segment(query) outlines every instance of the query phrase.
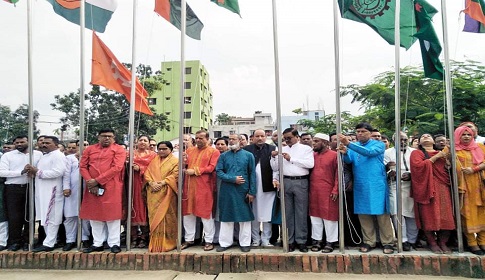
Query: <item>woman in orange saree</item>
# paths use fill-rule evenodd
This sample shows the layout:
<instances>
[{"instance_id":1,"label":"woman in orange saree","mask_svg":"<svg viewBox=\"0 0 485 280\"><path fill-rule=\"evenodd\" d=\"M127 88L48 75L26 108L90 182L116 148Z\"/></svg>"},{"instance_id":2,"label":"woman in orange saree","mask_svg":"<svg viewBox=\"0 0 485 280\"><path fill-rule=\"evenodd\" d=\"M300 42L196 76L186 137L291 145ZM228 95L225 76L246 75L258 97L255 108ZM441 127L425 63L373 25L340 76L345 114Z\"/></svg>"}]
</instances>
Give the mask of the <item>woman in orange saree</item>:
<instances>
[{"instance_id":1,"label":"woman in orange saree","mask_svg":"<svg viewBox=\"0 0 485 280\"><path fill-rule=\"evenodd\" d=\"M176 248L177 232L177 192L178 188L177 184L178 176L178 160L172 153L173 147L170 141L163 141L157 144L158 154L150 163L145 173L146 186L147 190L147 202L150 233L149 252L165 252L170 251Z\"/></svg>"}]
</instances>

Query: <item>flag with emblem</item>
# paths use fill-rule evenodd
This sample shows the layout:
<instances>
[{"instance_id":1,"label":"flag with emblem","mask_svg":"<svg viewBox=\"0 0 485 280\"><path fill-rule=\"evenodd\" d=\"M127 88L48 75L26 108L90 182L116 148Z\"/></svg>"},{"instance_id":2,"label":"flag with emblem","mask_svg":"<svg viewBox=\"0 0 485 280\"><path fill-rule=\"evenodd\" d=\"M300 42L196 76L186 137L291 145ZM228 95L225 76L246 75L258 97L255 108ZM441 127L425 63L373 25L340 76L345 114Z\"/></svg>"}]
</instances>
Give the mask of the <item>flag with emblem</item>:
<instances>
[{"instance_id":1,"label":"flag with emblem","mask_svg":"<svg viewBox=\"0 0 485 280\"><path fill-rule=\"evenodd\" d=\"M95 85L99 85L111 90L122 93L127 99L131 104L131 72L122 64L119 61L111 51L93 31L92 46L92 71L91 84ZM154 115L148 105L146 98L148 94L137 78L136 83L135 110L150 115Z\"/></svg>"},{"instance_id":2,"label":"flag with emblem","mask_svg":"<svg viewBox=\"0 0 485 280\"><path fill-rule=\"evenodd\" d=\"M394 46L395 20L395 14L396 0L381 0L367 1L370 3L365 5L365 1L359 0L339 0L338 2L341 14L341 17L365 24L373 29L385 40L390 44ZM413 12L413 0L401 0L400 15L400 46L409 49L417 39L413 37L416 27L415 18Z\"/></svg>"},{"instance_id":3,"label":"flag with emblem","mask_svg":"<svg viewBox=\"0 0 485 280\"><path fill-rule=\"evenodd\" d=\"M465 14L465 25L463 31L467 32L478 33L485 33L485 0L465 0L465 10L463 11Z\"/></svg>"},{"instance_id":4,"label":"flag with emblem","mask_svg":"<svg viewBox=\"0 0 485 280\"><path fill-rule=\"evenodd\" d=\"M15 4L20 0L3 0L9 3Z\"/></svg>"},{"instance_id":5,"label":"flag with emblem","mask_svg":"<svg viewBox=\"0 0 485 280\"><path fill-rule=\"evenodd\" d=\"M239 15L240 15L239 5L238 4L238 0L212 0L210 1L233 12Z\"/></svg>"},{"instance_id":6,"label":"flag with emblem","mask_svg":"<svg viewBox=\"0 0 485 280\"><path fill-rule=\"evenodd\" d=\"M443 67L439 58L442 48L433 26L432 22L432 18L438 11L425 0L415 0L415 12L417 28L417 32L414 36L418 39L420 44L424 71L426 77L441 80L443 80Z\"/></svg>"},{"instance_id":7,"label":"flag with emblem","mask_svg":"<svg viewBox=\"0 0 485 280\"><path fill-rule=\"evenodd\" d=\"M154 11L180 30L181 26L181 0L155 0L155 7ZM194 39L199 40L201 39L201 32L204 26L197 16L193 11L187 3L186 5L186 35Z\"/></svg>"},{"instance_id":8,"label":"flag with emblem","mask_svg":"<svg viewBox=\"0 0 485 280\"><path fill-rule=\"evenodd\" d=\"M86 28L102 33L104 32L109 21L117 6L117 0L85 0L85 24ZM69 21L75 24L80 24L80 0L47 0L52 6L55 12Z\"/></svg>"}]
</instances>

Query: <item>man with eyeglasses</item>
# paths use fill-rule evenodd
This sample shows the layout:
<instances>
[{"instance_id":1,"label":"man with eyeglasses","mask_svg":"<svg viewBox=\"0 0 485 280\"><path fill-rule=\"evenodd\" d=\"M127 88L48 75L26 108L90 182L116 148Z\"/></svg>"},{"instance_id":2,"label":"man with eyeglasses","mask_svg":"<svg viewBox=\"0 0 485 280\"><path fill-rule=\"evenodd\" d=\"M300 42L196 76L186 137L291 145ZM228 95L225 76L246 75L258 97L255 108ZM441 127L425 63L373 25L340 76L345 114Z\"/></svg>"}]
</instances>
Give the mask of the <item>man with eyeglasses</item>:
<instances>
[{"instance_id":1,"label":"man with eyeglasses","mask_svg":"<svg viewBox=\"0 0 485 280\"><path fill-rule=\"evenodd\" d=\"M288 128L283 131L283 138L288 145L283 147L280 154L283 158L283 163L282 170L279 169L279 165L277 155L277 151L272 152L271 168L275 171L282 171L284 176L285 205L286 215L286 223L288 232L289 250L290 252L295 250L295 242L298 247L300 252L309 252L306 246L308 231L308 227L307 223L308 215L309 173L314 165L314 158L312 148L299 142L299 134L297 130L293 128ZM280 179L275 178L275 184L280 184L276 181Z\"/></svg>"},{"instance_id":2,"label":"man with eyeglasses","mask_svg":"<svg viewBox=\"0 0 485 280\"><path fill-rule=\"evenodd\" d=\"M399 225L397 219L397 205L396 201L397 197L396 190L396 181L399 177L401 181L401 196L402 214L403 218L402 223L403 241L402 246L404 251L410 251L412 247L415 249L419 231L416 224L414 209L414 200L411 196L411 184L410 161L411 154L415 149L408 146L408 137L405 132L401 132L400 135L401 169L401 176L397 177L396 174L396 151L395 147L390 148L385 151L384 160L388 176L389 190L390 210L395 232ZM395 141L395 135L391 138Z\"/></svg>"},{"instance_id":3,"label":"man with eyeglasses","mask_svg":"<svg viewBox=\"0 0 485 280\"><path fill-rule=\"evenodd\" d=\"M86 185L84 192L83 199L79 215L83 219L89 220L92 228L93 241L93 245L82 252L89 253L104 250L103 243L107 234L108 238L107 241L112 253L117 253L121 252L120 245L120 230L122 214L122 201L124 166L126 156L126 152L123 147L115 143L115 132L111 129L101 129L98 134L98 144L87 147L84 151L80 161L80 171Z\"/></svg>"},{"instance_id":4,"label":"man with eyeglasses","mask_svg":"<svg viewBox=\"0 0 485 280\"><path fill-rule=\"evenodd\" d=\"M149 139L149 149L152 151L157 152L156 147L157 147L157 143L155 139Z\"/></svg>"}]
</instances>

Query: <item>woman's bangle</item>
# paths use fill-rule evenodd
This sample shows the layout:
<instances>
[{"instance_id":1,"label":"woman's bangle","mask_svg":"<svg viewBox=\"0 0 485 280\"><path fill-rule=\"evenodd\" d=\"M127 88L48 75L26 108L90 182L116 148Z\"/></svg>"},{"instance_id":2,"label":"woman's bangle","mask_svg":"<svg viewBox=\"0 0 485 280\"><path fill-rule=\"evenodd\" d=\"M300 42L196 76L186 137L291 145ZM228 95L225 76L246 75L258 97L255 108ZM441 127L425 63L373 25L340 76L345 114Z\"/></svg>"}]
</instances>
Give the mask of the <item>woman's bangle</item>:
<instances>
[{"instance_id":1,"label":"woman's bangle","mask_svg":"<svg viewBox=\"0 0 485 280\"><path fill-rule=\"evenodd\" d=\"M480 166L476 166L472 168L475 173L479 172L480 170Z\"/></svg>"}]
</instances>

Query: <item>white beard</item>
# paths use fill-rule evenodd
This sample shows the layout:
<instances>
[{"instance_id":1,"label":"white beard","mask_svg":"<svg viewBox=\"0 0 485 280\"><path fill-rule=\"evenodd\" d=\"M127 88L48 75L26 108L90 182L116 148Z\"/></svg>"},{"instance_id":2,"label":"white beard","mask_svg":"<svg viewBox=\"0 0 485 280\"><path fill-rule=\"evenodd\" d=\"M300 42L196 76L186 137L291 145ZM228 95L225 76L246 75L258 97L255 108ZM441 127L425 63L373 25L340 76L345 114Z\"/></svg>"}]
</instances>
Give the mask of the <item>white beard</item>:
<instances>
[{"instance_id":1,"label":"white beard","mask_svg":"<svg viewBox=\"0 0 485 280\"><path fill-rule=\"evenodd\" d=\"M240 146L239 142L233 145L230 145L228 146L230 150L235 151L233 150L237 150L241 147Z\"/></svg>"}]
</instances>

